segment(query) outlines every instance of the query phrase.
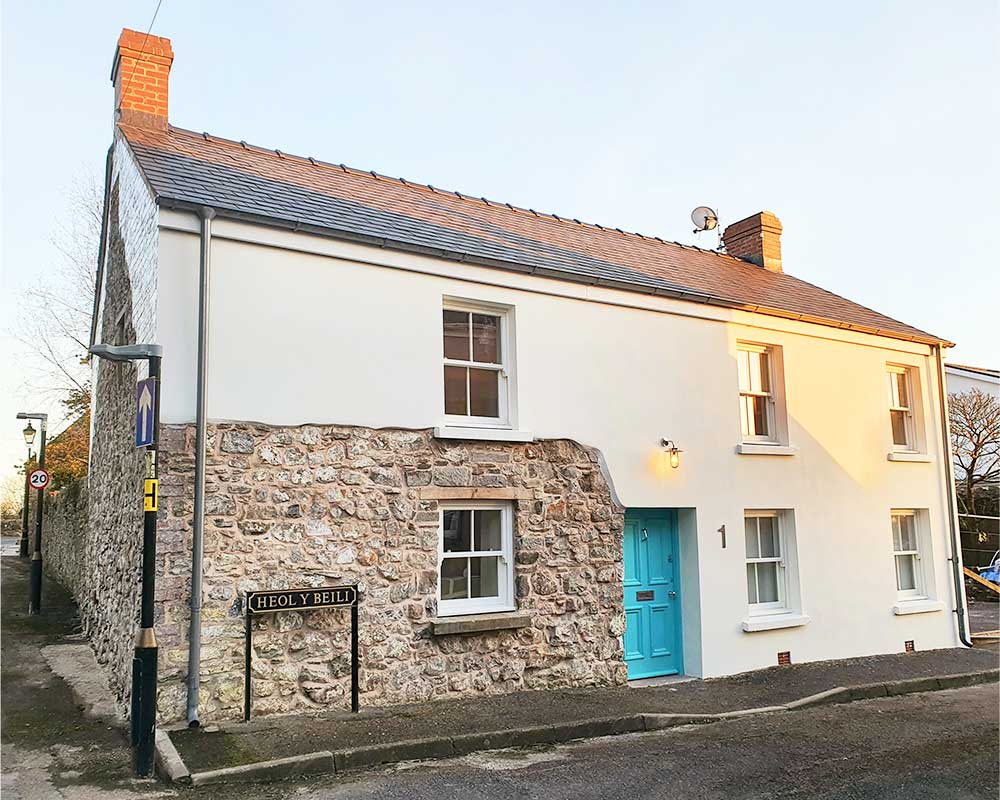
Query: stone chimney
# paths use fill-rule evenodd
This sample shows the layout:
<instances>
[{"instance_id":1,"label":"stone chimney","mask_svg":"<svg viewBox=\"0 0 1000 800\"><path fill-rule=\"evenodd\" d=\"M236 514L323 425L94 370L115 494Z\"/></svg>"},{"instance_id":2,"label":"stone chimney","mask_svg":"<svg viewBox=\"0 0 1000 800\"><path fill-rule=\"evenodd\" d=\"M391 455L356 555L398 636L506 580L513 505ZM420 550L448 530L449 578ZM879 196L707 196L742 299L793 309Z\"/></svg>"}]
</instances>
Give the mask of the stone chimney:
<instances>
[{"instance_id":1,"label":"stone chimney","mask_svg":"<svg viewBox=\"0 0 1000 800\"><path fill-rule=\"evenodd\" d=\"M166 129L168 120L168 92L169 74L173 58L170 39L149 35L124 28L118 40L110 79L115 87L115 121L139 127Z\"/></svg>"},{"instance_id":2,"label":"stone chimney","mask_svg":"<svg viewBox=\"0 0 1000 800\"><path fill-rule=\"evenodd\" d=\"M782 226L778 218L771 212L763 211L725 227L723 234L723 242L728 254L753 263L773 272L782 272L780 240Z\"/></svg>"}]
</instances>

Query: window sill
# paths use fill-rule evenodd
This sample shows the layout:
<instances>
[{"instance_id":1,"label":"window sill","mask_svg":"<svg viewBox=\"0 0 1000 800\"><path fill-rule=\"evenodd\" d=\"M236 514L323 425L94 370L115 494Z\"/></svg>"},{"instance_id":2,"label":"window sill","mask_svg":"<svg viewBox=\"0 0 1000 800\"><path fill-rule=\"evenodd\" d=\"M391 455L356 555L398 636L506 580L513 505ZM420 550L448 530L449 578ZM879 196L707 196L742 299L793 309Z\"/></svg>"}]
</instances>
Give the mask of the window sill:
<instances>
[{"instance_id":1,"label":"window sill","mask_svg":"<svg viewBox=\"0 0 1000 800\"><path fill-rule=\"evenodd\" d=\"M534 437L532 432L503 428L462 427L452 426L434 427L434 438L446 439L518 442L534 442Z\"/></svg>"},{"instance_id":2,"label":"window sill","mask_svg":"<svg viewBox=\"0 0 1000 800\"><path fill-rule=\"evenodd\" d=\"M944 610L944 605L943 601L926 598L925 599L903 600L898 601L893 607L893 613L898 616L904 615L935 612Z\"/></svg>"},{"instance_id":3,"label":"window sill","mask_svg":"<svg viewBox=\"0 0 1000 800\"><path fill-rule=\"evenodd\" d=\"M932 459L929 455L921 453L896 451L890 451L887 455L887 460L893 462L931 463Z\"/></svg>"},{"instance_id":4,"label":"window sill","mask_svg":"<svg viewBox=\"0 0 1000 800\"><path fill-rule=\"evenodd\" d=\"M753 455L786 456L792 456L798 453L798 448L791 446L775 444L747 443L741 443L736 446L736 454Z\"/></svg>"},{"instance_id":5,"label":"window sill","mask_svg":"<svg viewBox=\"0 0 1000 800\"><path fill-rule=\"evenodd\" d=\"M531 615L523 612L503 611L494 613L447 617L439 617L431 620L430 631L433 636L464 634L522 628L530 626L531 622Z\"/></svg>"},{"instance_id":6,"label":"window sill","mask_svg":"<svg viewBox=\"0 0 1000 800\"><path fill-rule=\"evenodd\" d=\"M778 629L804 626L810 622L810 617L796 613L753 616L743 620L742 627L744 632L755 632Z\"/></svg>"}]
</instances>

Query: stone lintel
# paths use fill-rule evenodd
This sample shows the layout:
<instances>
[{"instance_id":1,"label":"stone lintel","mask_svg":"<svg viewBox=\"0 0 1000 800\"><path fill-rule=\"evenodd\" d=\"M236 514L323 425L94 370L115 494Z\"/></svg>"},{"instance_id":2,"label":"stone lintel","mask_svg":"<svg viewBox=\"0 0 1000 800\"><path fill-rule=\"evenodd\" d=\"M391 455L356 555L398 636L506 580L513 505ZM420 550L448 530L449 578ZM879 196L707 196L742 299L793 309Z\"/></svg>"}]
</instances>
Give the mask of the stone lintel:
<instances>
[{"instance_id":1,"label":"stone lintel","mask_svg":"<svg viewBox=\"0 0 1000 800\"><path fill-rule=\"evenodd\" d=\"M417 489L420 499L427 500L530 500L534 498L532 489L503 487L435 487L429 486Z\"/></svg>"},{"instance_id":2,"label":"stone lintel","mask_svg":"<svg viewBox=\"0 0 1000 800\"><path fill-rule=\"evenodd\" d=\"M516 629L531 626L531 614L522 612L501 612L497 613L439 618L431 620L431 633L435 636L472 633L508 629Z\"/></svg>"}]
</instances>

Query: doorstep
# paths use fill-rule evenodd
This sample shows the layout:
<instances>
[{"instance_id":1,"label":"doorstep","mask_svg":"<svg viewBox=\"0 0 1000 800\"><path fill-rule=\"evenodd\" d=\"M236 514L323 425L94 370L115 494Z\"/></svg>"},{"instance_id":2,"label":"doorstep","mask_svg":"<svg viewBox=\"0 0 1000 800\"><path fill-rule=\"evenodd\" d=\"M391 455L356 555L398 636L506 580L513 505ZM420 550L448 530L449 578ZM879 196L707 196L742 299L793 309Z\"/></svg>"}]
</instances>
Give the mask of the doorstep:
<instances>
[{"instance_id":1,"label":"doorstep","mask_svg":"<svg viewBox=\"0 0 1000 800\"><path fill-rule=\"evenodd\" d=\"M694 677L674 674L672 675L644 678L639 678L628 681L628 687L633 688L642 688L649 687L664 686L698 680L699 679Z\"/></svg>"},{"instance_id":2,"label":"doorstep","mask_svg":"<svg viewBox=\"0 0 1000 800\"><path fill-rule=\"evenodd\" d=\"M996 655L985 650L951 649L775 667L725 678L684 680L658 685L533 691L365 710L355 715L340 711L265 717L246 723L228 723L215 727L171 732L170 737L194 783L270 779L284 775L340 771L401 761L458 756L475 751L554 743L582 738L654 730L677 725L713 722L739 715L782 712L799 707L997 681Z\"/></svg>"}]
</instances>

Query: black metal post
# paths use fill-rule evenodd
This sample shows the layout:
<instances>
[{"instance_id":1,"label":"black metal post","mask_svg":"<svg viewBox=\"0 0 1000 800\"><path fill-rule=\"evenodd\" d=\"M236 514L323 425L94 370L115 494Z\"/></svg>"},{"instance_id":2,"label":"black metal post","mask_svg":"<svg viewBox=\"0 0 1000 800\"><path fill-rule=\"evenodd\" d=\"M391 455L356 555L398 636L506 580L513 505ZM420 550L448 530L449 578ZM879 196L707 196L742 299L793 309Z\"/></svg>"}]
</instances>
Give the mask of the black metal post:
<instances>
[{"instance_id":1,"label":"black metal post","mask_svg":"<svg viewBox=\"0 0 1000 800\"><path fill-rule=\"evenodd\" d=\"M244 721L249 721L251 714L251 694L252 688L251 677L252 655L252 617L249 605L249 599L247 599L245 613L245 681L244 704Z\"/></svg>"},{"instance_id":2,"label":"black metal post","mask_svg":"<svg viewBox=\"0 0 1000 800\"><path fill-rule=\"evenodd\" d=\"M157 510L144 510L140 626L136 640L133 664L133 687L138 687L139 698L133 698L132 738L135 744L134 755L134 767L136 775L143 777L152 775L154 764L158 651L154 627L156 553ZM149 356L149 376L154 382L152 443L146 449L146 479L156 480L158 473L157 457L160 404L160 386L161 356Z\"/></svg>"},{"instance_id":3,"label":"black metal post","mask_svg":"<svg viewBox=\"0 0 1000 800\"><path fill-rule=\"evenodd\" d=\"M45 488L37 490L37 497L34 545L30 568L29 615L36 615L40 613L41 607L42 579L42 535ZM46 436L46 420L42 419L40 426L39 468L44 470L45 462Z\"/></svg>"},{"instance_id":4,"label":"black metal post","mask_svg":"<svg viewBox=\"0 0 1000 800\"><path fill-rule=\"evenodd\" d=\"M30 487L29 478L30 472L29 468L32 456L29 449L28 458L25 463L25 478L24 501L22 512L22 535L19 545L19 556L22 558L27 558L29 553L29 529L30 507Z\"/></svg>"},{"instance_id":5,"label":"black metal post","mask_svg":"<svg viewBox=\"0 0 1000 800\"><path fill-rule=\"evenodd\" d=\"M358 713L359 709L359 658L358 613L358 596L356 592L354 602L351 607L351 649L352 671L351 709L353 713Z\"/></svg>"}]
</instances>

